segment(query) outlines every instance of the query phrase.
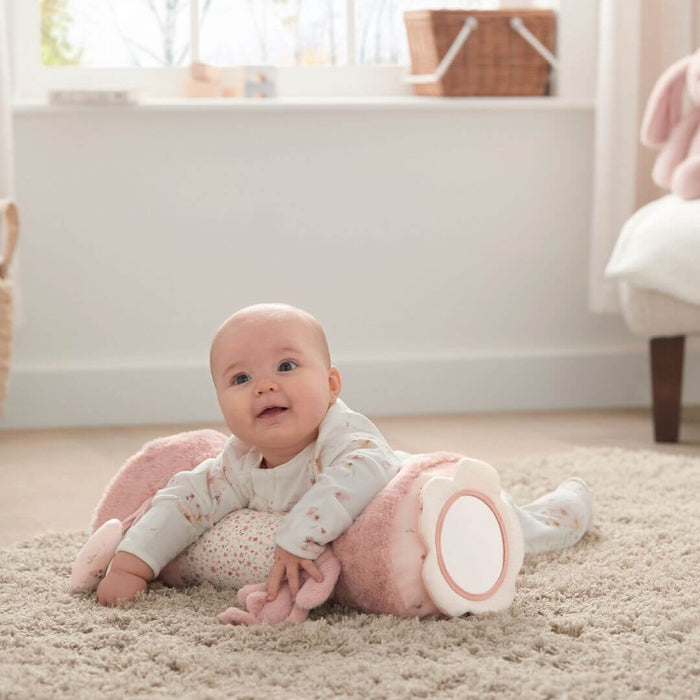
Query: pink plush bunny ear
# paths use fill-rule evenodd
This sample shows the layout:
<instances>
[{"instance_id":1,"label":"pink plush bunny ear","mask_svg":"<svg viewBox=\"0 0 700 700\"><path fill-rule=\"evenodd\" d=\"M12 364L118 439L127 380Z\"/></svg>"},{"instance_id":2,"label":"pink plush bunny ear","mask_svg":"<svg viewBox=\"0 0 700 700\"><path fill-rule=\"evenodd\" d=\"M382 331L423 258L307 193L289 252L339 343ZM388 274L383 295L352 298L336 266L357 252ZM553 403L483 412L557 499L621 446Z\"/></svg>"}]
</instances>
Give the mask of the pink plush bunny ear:
<instances>
[{"instance_id":1,"label":"pink plush bunny ear","mask_svg":"<svg viewBox=\"0 0 700 700\"><path fill-rule=\"evenodd\" d=\"M667 141L673 128L681 118L682 106L682 98L685 86L685 79L687 68L693 60L697 60L698 54L693 54L677 61L668 68L659 78L653 88L647 103L641 129L641 142L648 147L659 146Z\"/></svg>"}]
</instances>

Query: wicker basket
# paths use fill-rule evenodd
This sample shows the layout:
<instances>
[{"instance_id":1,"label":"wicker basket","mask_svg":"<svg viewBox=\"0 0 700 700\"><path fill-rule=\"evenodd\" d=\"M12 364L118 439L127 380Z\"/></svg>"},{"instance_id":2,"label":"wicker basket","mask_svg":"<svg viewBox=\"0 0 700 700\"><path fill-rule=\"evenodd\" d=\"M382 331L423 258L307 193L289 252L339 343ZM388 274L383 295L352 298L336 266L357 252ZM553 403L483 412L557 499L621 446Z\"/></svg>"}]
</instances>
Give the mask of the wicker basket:
<instances>
[{"instance_id":1,"label":"wicker basket","mask_svg":"<svg viewBox=\"0 0 700 700\"><path fill-rule=\"evenodd\" d=\"M513 17L522 18L525 27L551 52L554 42L556 17L553 10L520 9L475 11L465 10L418 10L404 13L414 75L434 73L469 16L475 18L478 23L441 79L435 82L414 85L416 94L427 96L517 96L547 94L550 69L549 63L509 25Z\"/></svg>"},{"instance_id":2,"label":"wicker basket","mask_svg":"<svg viewBox=\"0 0 700 700\"><path fill-rule=\"evenodd\" d=\"M9 277L9 268L17 241L18 227L17 209L12 201L0 199L0 226L6 235L0 236L0 240L4 240L4 248L0 253L0 414L1 416L4 403L8 378L13 326L13 285Z\"/></svg>"}]
</instances>

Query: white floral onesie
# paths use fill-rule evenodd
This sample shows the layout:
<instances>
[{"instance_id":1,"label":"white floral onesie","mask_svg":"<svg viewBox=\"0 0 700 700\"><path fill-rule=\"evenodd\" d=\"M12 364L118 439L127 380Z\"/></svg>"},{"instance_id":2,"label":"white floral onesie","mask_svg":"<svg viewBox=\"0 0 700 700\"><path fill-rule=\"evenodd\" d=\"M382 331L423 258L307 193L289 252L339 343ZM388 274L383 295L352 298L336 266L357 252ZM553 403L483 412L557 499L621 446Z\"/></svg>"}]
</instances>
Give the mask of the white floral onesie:
<instances>
[{"instance_id":1,"label":"white floral onesie","mask_svg":"<svg viewBox=\"0 0 700 700\"><path fill-rule=\"evenodd\" d=\"M131 553L143 560L158 575L164 566L231 511L244 508L267 512L285 512L276 540L280 547L300 557L315 559L323 550L325 544L335 539L346 530L380 490L391 480L398 470L402 454L392 451L379 430L365 417L349 409L339 398L329 409L320 427L317 439L287 463L269 469L261 468L262 456L261 452L232 436L218 456L204 461L193 470L177 474L154 497L150 510L128 530L117 550Z\"/></svg>"}]
</instances>

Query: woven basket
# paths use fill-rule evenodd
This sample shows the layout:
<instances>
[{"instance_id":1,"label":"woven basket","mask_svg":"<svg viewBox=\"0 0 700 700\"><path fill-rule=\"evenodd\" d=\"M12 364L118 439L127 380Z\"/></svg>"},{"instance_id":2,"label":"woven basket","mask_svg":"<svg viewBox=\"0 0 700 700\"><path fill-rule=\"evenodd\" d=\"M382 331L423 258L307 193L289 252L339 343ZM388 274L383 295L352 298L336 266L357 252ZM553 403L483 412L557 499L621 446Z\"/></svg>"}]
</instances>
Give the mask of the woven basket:
<instances>
[{"instance_id":1,"label":"woven basket","mask_svg":"<svg viewBox=\"0 0 700 700\"><path fill-rule=\"evenodd\" d=\"M0 414L2 411L5 398L9 369L9 365L13 326L13 298L14 294L13 285L9 277L9 267L17 240L18 228L17 210L14 204L8 200L0 200L0 230L6 235L0 236L0 240L5 240L5 247L0 256Z\"/></svg>"},{"instance_id":2,"label":"woven basket","mask_svg":"<svg viewBox=\"0 0 700 700\"><path fill-rule=\"evenodd\" d=\"M431 83L416 84L414 88L417 95L430 96L518 96L547 94L550 69L548 62L509 25L512 17L520 17L526 27L549 51L553 49L556 19L554 11L530 9L474 10L418 10L404 13L412 64L413 74L429 74L434 72L469 17L473 17L479 22L441 79Z\"/></svg>"}]
</instances>

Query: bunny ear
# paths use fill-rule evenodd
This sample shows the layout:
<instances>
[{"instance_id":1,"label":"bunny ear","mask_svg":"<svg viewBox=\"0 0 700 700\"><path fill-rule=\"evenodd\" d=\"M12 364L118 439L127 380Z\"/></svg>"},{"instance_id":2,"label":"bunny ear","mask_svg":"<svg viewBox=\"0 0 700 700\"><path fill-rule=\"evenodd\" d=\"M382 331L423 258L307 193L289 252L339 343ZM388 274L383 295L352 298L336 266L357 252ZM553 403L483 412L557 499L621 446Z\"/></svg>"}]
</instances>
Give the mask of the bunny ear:
<instances>
[{"instance_id":1,"label":"bunny ear","mask_svg":"<svg viewBox=\"0 0 700 700\"><path fill-rule=\"evenodd\" d=\"M653 88L647 103L641 129L641 142L647 146L659 146L668 140L671 131L681 118L683 93L685 86L685 75L688 67L697 55L692 55L679 60L671 65L659 78Z\"/></svg>"}]
</instances>

